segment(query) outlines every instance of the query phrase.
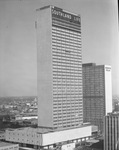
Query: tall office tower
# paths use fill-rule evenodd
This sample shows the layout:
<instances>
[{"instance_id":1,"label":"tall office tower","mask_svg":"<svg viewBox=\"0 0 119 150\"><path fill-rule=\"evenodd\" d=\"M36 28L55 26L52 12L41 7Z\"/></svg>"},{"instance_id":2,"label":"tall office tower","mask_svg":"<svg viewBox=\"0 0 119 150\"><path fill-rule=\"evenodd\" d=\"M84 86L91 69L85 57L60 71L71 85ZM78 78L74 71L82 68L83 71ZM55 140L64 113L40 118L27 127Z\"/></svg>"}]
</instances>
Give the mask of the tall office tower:
<instances>
[{"instance_id":1,"label":"tall office tower","mask_svg":"<svg viewBox=\"0 0 119 150\"><path fill-rule=\"evenodd\" d=\"M108 115L104 117L104 150L119 150L119 114L108 114Z\"/></svg>"},{"instance_id":2,"label":"tall office tower","mask_svg":"<svg viewBox=\"0 0 119 150\"><path fill-rule=\"evenodd\" d=\"M69 12L59 8L52 6L46 6L37 10L37 38L38 58L37 63L38 61L38 77L37 75L38 81L38 126L49 127L57 129L67 128L72 127L76 127L83 123L83 111L82 88L82 65L81 42L81 23L80 16Z\"/></svg>"},{"instance_id":3,"label":"tall office tower","mask_svg":"<svg viewBox=\"0 0 119 150\"><path fill-rule=\"evenodd\" d=\"M111 67L106 65L97 65L94 63L93 63L82 64L83 68L83 95L84 117L84 122L90 122L95 125L98 125L99 128L102 132L103 128L103 116L104 116L108 113L112 112L112 93L111 76Z\"/></svg>"}]
</instances>

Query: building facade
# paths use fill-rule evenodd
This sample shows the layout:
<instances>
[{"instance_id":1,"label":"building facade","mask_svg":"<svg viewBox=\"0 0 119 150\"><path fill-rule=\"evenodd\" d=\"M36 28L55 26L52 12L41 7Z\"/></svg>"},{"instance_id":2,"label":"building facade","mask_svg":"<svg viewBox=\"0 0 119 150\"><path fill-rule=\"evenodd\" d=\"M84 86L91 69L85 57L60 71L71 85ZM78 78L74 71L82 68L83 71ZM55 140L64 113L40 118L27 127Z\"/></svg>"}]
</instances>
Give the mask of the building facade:
<instances>
[{"instance_id":1,"label":"building facade","mask_svg":"<svg viewBox=\"0 0 119 150\"><path fill-rule=\"evenodd\" d=\"M38 60L37 58L38 74L37 76L38 80L38 126L48 127L55 128L63 128L76 127L83 123L83 111L82 88L82 65L81 42L81 20L80 16L69 12L59 8L52 6L46 6L37 10L37 38Z\"/></svg>"},{"instance_id":2,"label":"building facade","mask_svg":"<svg viewBox=\"0 0 119 150\"><path fill-rule=\"evenodd\" d=\"M104 118L104 150L119 150L119 114L110 114L106 116Z\"/></svg>"},{"instance_id":3,"label":"building facade","mask_svg":"<svg viewBox=\"0 0 119 150\"><path fill-rule=\"evenodd\" d=\"M103 129L103 116L108 115L106 114L112 112L112 93L111 76L111 66L103 65L97 65L94 63L89 63L87 64L83 64L83 99L84 113L83 111L84 117L84 122L90 122L95 125L97 125L102 132Z\"/></svg>"}]
</instances>

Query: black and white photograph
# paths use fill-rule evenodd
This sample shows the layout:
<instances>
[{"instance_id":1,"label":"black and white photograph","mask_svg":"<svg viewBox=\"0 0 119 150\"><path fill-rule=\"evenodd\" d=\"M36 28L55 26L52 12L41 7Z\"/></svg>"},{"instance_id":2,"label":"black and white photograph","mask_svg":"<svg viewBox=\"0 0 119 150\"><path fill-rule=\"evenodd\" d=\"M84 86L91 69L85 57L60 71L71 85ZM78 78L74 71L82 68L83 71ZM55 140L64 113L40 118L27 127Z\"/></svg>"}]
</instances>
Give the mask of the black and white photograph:
<instances>
[{"instance_id":1,"label":"black and white photograph","mask_svg":"<svg viewBox=\"0 0 119 150\"><path fill-rule=\"evenodd\" d=\"M0 150L119 150L119 32L118 9L118 0L0 0Z\"/></svg>"}]
</instances>

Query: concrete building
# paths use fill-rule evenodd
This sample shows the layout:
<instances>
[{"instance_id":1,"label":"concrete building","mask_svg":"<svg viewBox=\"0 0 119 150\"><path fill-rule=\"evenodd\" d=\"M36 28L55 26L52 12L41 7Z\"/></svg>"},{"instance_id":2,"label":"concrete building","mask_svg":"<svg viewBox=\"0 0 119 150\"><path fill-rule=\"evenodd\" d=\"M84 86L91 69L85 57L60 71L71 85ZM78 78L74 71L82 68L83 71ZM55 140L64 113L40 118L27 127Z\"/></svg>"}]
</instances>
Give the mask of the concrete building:
<instances>
[{"instance_id":1,"label":"concrete building","mask_svg":"<svg viewBox=\"0 0 119 150\"><path fill-rule=\"evenodd\" d=\"M5 137L6 141L13 142L21 144L22 144L22 142L25 147L24 143L25 144L29 145L28 144L32 145L36 148L44 148L53 147L54 143L56 145L65 145L68 141L68 143L79 142L89 139L92 135L93 130L91 125L87 124L89 125L84 125L77 128L72 128L63 130L55 131L52 130L47 128L30 128L30 127L14 129L7 129L6 132Z\"/></svg>"},{"instance_id":2,"label":"concrete building","mask_svg":"<svg viewBox=\"0 0 119 150\"><path fill-rule=\"evenodd\" d=\"M0 150L19 150L19 145L17 144L13 144L5 142L1 142L0 140Z\"/></svg>"},{"instance_id":3,"label":"concrete building","mask_svg":"<svg viewBox=\"0 0 119 150\"><path fill-rule=\"evenodd\" d=\"M4 140L5 138L5 132L4 131L0 131L0 140Z\"/></svg>"},{"instance_id":4,"label":"concrete building","mask_svg":"<svg viewBox=\"0 0 119 150\"><path fill-rule=\"evenodd\" d=\"M37 57L38 65L38 76L37 74L38 82L38 126L49 127L56 129L60 129L80 126L83 122L83 111L82 88L82 65L81 42L81 19L79 15L72 13L57 7L51 6L47 6L37 10L37 44L38 53Z\"/></svg>"},{"instance_id":5,"label":"concrete building","mask_svg":"<svg viewBox=\"0 0 119 150\"><path fill-rule=\"evenodd\" d=\"M119 150L119 112L118 114L114 114L114 113L112 114L108 114L108 115L104 117L104 150Z\"/></svg>"},{"instance_id":6,"label":"concrete building","mask_svg":"<svg viewBox=\"0 0 119 150\"><path fill-rule=\"evenodd\" d=\"M111 66L103 65L97 65L94 63L89 63L87 64L83 64L83 99L84 113L83 111L84 118L84 122L90 122L93 124L98 126L101 131L103 130L103 116L108 115L106 114L112 112L112 92L111 75Z\"/></svg>"},{"instance_id":7,"label":"concrete building","mask_svg":"<svg viewBox=\"0 0 119 150\"><path fill-rule=\"evenodd\" d=\"M29 120L34 119L38 119L38 115L36 114L25 114L21 115L16 115L15 118L16 121L23 120Z\"/></svg>"}]
</instances>

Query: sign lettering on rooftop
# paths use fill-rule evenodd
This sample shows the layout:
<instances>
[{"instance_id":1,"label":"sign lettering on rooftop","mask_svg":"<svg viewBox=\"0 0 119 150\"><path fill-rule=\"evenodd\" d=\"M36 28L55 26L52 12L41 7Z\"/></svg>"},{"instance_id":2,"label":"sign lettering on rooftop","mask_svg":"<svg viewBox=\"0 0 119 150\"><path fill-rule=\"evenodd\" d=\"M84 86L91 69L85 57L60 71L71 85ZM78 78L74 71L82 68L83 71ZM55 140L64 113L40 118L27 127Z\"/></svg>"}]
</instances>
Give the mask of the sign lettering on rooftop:
<instances>
[{"instance_id":1,"label":"sign lettering on rooftop","mask_svg":"<svg viewBox=\"0 0 119 150\"><path fill-rule=\"evenodd\" d=\"M81 21L79 16L74 15L64 11L63 10L56 7L55 7L53 8L52 9L52 16L55 17L69 21L77 24L80 24Z\"/></svg>"},{"instance_id":2,"label":"sign lettering on rooftop","mask_svg":"<svg viewBox=\"0 0 119 150\"><path fill-rule=\"evenodd\" d=\"M105 67L106 72L107 71L111 71L111 67Z\"/></svg>"}]
</instances>

